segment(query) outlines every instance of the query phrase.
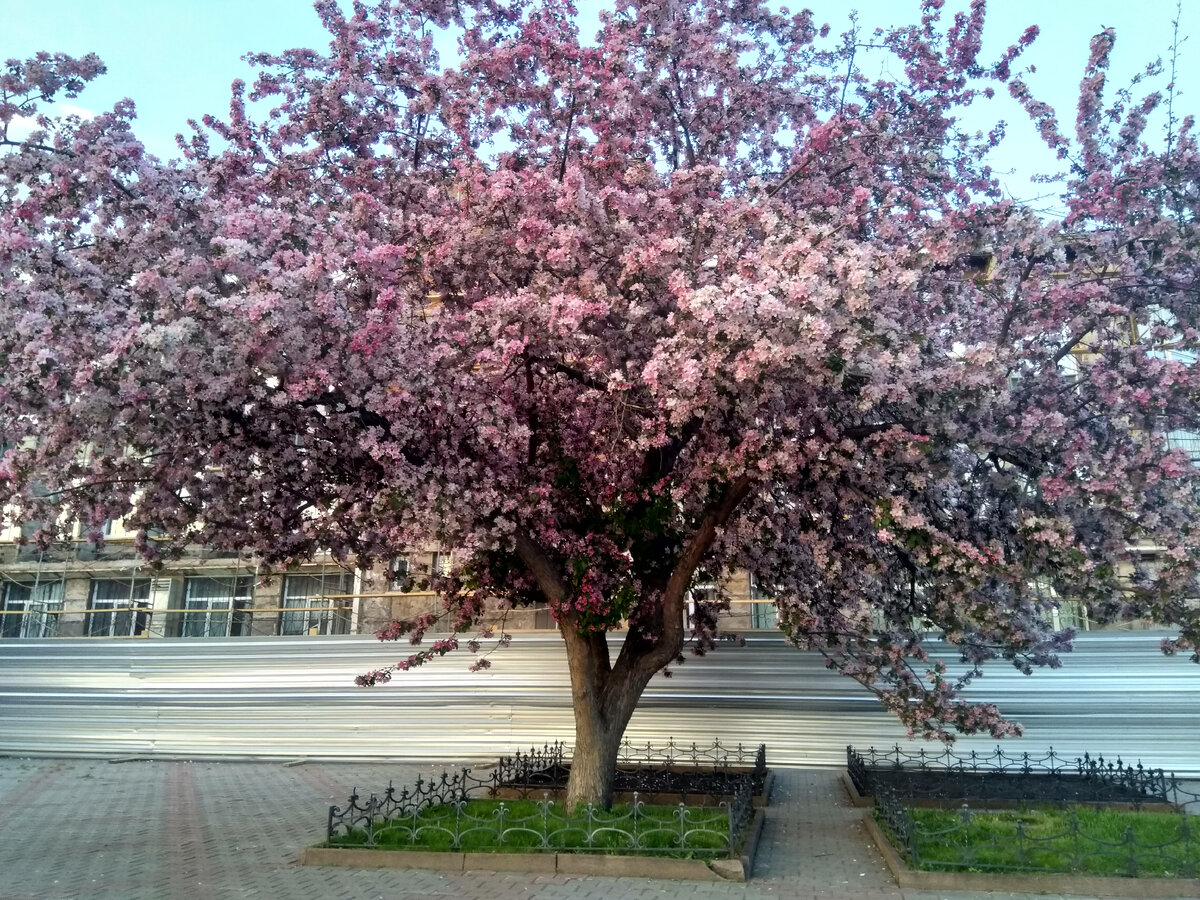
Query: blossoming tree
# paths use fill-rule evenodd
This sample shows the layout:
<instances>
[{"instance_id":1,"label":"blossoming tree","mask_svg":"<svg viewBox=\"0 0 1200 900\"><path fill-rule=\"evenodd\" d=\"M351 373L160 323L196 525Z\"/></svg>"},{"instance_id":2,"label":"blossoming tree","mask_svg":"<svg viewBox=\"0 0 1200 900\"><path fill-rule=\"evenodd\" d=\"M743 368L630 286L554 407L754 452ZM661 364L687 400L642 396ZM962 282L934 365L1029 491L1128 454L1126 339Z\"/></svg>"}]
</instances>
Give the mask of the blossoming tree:
<instances>
[{"instance_id":1,"label":"blossoming tree","mask_svg":"<svg viewBox=\"0 0 1200 900\"><path fill-rule=\"evenodd\" d=\"M970 703L921 644L929 622L976 665L1001 656L1023 668L1056 663L1071 635L1048 626L1055 604L1079 600L1099 619L1142 615L1181 626L1173 651L1200 640L1194 597L1198 549L1196 471L1168 437L1197 422L1197 151L1191 121L1169 116L1166 146L1149 150L1146 124L1160 98L1104 91L1111 32L1095 38L1071 138L1014 69L1033 28L996 60L981 59L983 0L948 19L928 0L915 26L831 40L807 13L792 15L751 0L629 0L600 18L598 35L582 40L568 0L403 0L350 9L320 0L331 47L252 57L262 71L252 88L235 82L229 116L198 124L171 165L148 156L132 134L130 102L94 119L44 117L38 104L75 94L104 69L95 57L10 61L0 80L0 440L0 482L11 519L88 524L124 517L151 558L193 543L252 550L280 566L327 550L362 565L431 538L459 549L457 568L438 582L447 622L464 641L498 609L534 602L549 604L566 645L577 731L568 800L608 800L619 740L649 679L678 657L690 633L702 650L717 636L708 610L684 622L693 579L751 570L774 597L785 634L868 688L917 733L1016 732L992 705ZM985 159L1002 134L963 133L960 112L998 87L1022 102L1068 170L1065 219L1048 221L1000 196ZM858 65L867 54L886 55L895 80L870 80ZM417 647L401 669L457 647L457 638ZM421 636L433 622L394 623L381 637ZM458 57L445 69L436 49L456 36ZM30 135L16 136L15 121L41 115ZM387 680L395 665L361 677L365 685Z\"/></svg>"}]
</instances>

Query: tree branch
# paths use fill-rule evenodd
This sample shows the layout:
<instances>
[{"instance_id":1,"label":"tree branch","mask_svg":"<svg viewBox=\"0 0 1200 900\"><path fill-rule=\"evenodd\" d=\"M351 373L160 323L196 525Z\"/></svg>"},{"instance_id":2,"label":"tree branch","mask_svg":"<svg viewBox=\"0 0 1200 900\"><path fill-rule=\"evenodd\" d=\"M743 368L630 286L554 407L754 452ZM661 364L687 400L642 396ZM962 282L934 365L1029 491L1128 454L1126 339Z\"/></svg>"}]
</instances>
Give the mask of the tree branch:
<instances>
[{"instance_id":1,"label":"tree branch","mask_svg":"<svg viewBox=\"0 0 1200 900\"><path fill-rule=\"evenodd\" d=\"M561 604L567 598L567 588L554 564L538 543L526 531L518 530L514 538L516 552L529 569L542 592L551 603Z\"/></svg>"},{"instance_id":2,"label":"tree branch","mask_svg":"<svg viewBox=\"0 0 1200 900\"><path fill-rule=\"evenodd\" d=\"M1007 344L1009 332L1014 321L1022 306L1021 287L1030 276L1036 263L1036 257L1031 254L1029 261L1023 273L1013 297L1012 303L1002 323L1000 333L997 339L997 346L1002 347Z\"/></svg>"},{"instance_id":3,"label":"tree branch","mask_svg":"<svg viewBox=\"0 0 1200 900\"><path fill-rule=\"evenodd\" d=\"M1057 365L1064 358L1095 328L1096 324L1093 322L1062 345L1051 359L1052 362Z\"/></svg>"},{"instance_id":4,"label":"tree branch","mask_svg":"<svg viewBox=\"0 0 1200 900\"><path fill-rule=\"evenodd\" d=\"M544 364L552 373L565 375L572 380L591 389L607 393L608 384L592 376L580 369L557 360L552 361L536 357L530 357L531 361Z\"/></svg>"},{"instance_id":5,"label":"tree branch","mask_svg":"<svg viewBox=\"0 0 1200 900\"><path fill-rule=\"evenodd\" d=\"M527 450L527 465L532 468L536 460L539 438L540 421L536 401L534 397L534 381L532 367L532 363L529 358L525 358L525 375L526 389L529 396L530 408L528 419L528 424L530 432Z\"/></svg>"},{"instance_id":6,"label":"tree branch","mask_svg":"<svg viewBox=\"0 0 1200 900\"><path fill-rule=\"evenodd\" d=\"M668 475L672 472L681 453L700 431L704 422L703 418L697 416L686 423L681 432L664 447L648 450L643 461L642 471L643 479L657 480Z\"/></svg>"},{"instance_id":7,"label":"tree branch","mask_svg":"<svg viewBox=\"0 0 1200 900\"><path fill-rule=\"evenodd\" d=\"M853 426L842 430L842 437L851 440L861 440L896 427L912 430L905 423L897 422L885 422L866 425Z\"/></svg>"},{"instance_id":8,"label":"tree branch","mask_svg":"<svg viewBox=\"0 0 1200 900\"><path fill-rule=\"evenodd\" d=\"M622 678L637 674L647 677L665 666L680 653L684 640L683 615L683 602L695 571L715 540L719 529L725 525L756 484L748 474L744 474L726 487L720 498L711 506L677 561L663 593L661 614L662 630L657 641L651 645L631 634L623 646L614 671L615 676Z\"/></svg>"},{"instance_id":9,"label":"tree branch","mask_svg":"<svg viewBox=\"0 0 1200 900\"><path fill-rule=\"evenodd\" d=\"M574 93L572 93L566 126L564 130L564 135L563 146L560 163L557 174L557 179L560 183L564 180L569 156L571 130L573 126L576 110L576 98Z\"/></svg>"}]
</instances>

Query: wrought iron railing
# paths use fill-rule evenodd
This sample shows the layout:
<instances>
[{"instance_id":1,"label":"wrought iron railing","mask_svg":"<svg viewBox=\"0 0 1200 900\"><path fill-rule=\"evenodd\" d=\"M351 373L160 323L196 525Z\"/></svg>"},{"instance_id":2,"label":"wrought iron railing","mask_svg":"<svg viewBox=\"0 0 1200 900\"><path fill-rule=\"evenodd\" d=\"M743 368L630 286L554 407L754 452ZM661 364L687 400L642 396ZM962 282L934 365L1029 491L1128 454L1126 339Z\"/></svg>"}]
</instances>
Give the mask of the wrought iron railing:
<instances>
[{"instance_id":1,"label":"wrought iron railing","mask_svg":"<svg viewBox=\"0 0 1200 900\"><path fill-rule=\"evenodd\" d=\"M646 795L678 795L682 801L698 793L733 795L741 778L749 777L752 795L760 795L765 788L767 770L765 745L727 747L718 740L709 745L685 744L675 742L634 744L625 740L618 751L616 790L626 794L636 792ZM501 783L513 796L538 799L543 791L565 789L570 769L571 750L568 744L558 742L500 758L496 771Z\"/></svg>"},{"instance_id":2,"label":"wrought iron railing","mask_svg":"<svg viewBox=\"0 0 1200 900\"><path fill-rule=\"evenodd\" d=\"M875 819L911 867L924 870L1053 873L1190 878L1200 877L1200 821L1182 811L1153 813L1155 820L1140 836L1132 825L1114 825L1103 818L1104 812L1072 806L1047 812L1043 810L999 812L962 807L956 810L913 810L911 800L884 786L875 795Z\"/></svg>"},{"instance_id":3,"label":"wrought iron railing","mask_svg":"<svg viewBox=\"0 0 1200 900\"><path fill-rule=\"evenodd\" d=\"M707 802L660 804L662 791L652 788L656 804L648 804L641 793L633 791L629 802L609 810L590 804L570 815L550 794L564 784L570 768L570 753L561 742L503 757L498 764L477 774L468 768L398 789L391 783L381 795L371 794L364 799L355 791L344 806L329 807L326 839L332 845L462 848L471 845L474 836L487 832L492 846L536 852L630 852L662 855L687 850L722 857L739 851L752 818L756 771L766 776L765 747L750 750L713 745L695 750L671 743L664 745L623 745L619 766L625 770L641 768L647 774L660 773L702 775L705 789L712 789L712 776L720 776L717 793ZM515 786L526 803L500 801L481 812L470 805L473 799L495 798ZM696 790L682 792L694 797Z\"/></svg>"},{"instance_id":4,"label":"wrought iron railing","mask_svg":"<svg viewBox=\"0 0 1200 900\"><path fill-rule=\"evenodd\" d=\"M1089 802L1141 806L1154 803L1182 807L1200 802L1200 794L1170 772L1143 766L1141 762L1130 765L1118 758L1115 762L1087 754L1072 759L1058 755L1052 748L1043 753L1007 753L999 748L989 753L974 751L959 753L946 748L932 752L924 749L908 750L896 746L884 752L871 748L861 752L847 746L847 774L862 796L876 796L884 787L905 798L971 802L989 800L1053 803Z\"/></svg>"},{"instance_id":5,"label":"wrought iron railing","mask_svg":"<svg viewBox=\"0 0 1200 900\"><path fill-rule=\"evenodd\" d=\"M651 743L635 744L627 741L622 743L618 758L618 765L660 765L682 767L698 770L722 770L747 768L761 774L766 772L766 749L764 744L746 746L740 743L733 747L728 747L715 739L710 745L684 744L671 740L660 744Z\"/></svg>"}]
</instances>

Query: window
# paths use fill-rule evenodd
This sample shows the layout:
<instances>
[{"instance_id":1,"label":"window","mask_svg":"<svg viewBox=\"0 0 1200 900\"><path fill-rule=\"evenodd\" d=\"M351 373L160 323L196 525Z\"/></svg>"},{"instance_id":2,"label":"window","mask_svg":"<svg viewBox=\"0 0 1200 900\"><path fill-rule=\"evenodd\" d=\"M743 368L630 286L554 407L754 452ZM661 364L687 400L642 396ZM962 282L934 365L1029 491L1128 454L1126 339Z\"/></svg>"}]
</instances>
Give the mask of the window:
<instances>
[{"instance_id":1,"label":"window","mask_svg":"<svg viewBox=\"0 0 1200 900\"><path fill-rule=\"evenodd\" d=\"M252 601L252 578L248 576L236 577L203 577L190 577L185 580L183 611L180 622L180 637L210 637L243 636L250 634L250 608Z\"/></svg>"},{"instance_id":2,"label":"window","mask_svg":"<svg viewBox=\"0 0 1200 900\"><path fill-rule=\"evenodd\" d=\"M438 551L431 554L431 559L430 574L433 576L446 576L450 574L452 563L452 553L445 551Z\"/></svg>"},{"instance_id":3,"label":"window","mask_svg":"<svg viewBox=\"0 0 1200 900\"><path fill-rule=\"evenodd\" d=\"M44 529L52 534L57 530L53 528L53 519L25 522L20 525L20 544L17 549L17 560L22 561L65 561L71 546L60 541L55 541L46 548L39 547L36 541L37 533ZM34 497L45 499L55 493L41 483L29 485Z\"/></svg>"},{"instance_id":4,"label":"window","mask_svg":"<svg viewBox=\"0 0 1200 900\"><path fill-rule=\"evenodd\" d=\"M750 627L757 629L773 629L778 627L778 614L773 602L753 602L751 606L751 620Z\"/></svg>"},{"instance_id":5,"label":"window","mask_svg":"<svg viewBox=\"0 0 1200 900\"><path fill-rule=\"evenodd\" d=\"M135 578L131 579L93 579L91 585L86 630L88 636L110 637L115 636L140 636L148 631L150 619L150 604L151 578Z\"/></svg>"},{"instance_id":6,"label":"window","mask_svg":"<svg viewBox=\"0 0 1200 900\"><path fill-rule=\"evenodd\" d=\"M107 519L97 530L103 535L104 541L103 546L99 546L94 542L87 539L93 529L86 527L82 528L81 540L76 546L76 554L78 559L82 561L133 559L139 555L131 542L122 539L111 543L107 540L112 537L115 522L111 519Z\"/></svg>"},{"instance_id":7,"label":"window","mask_svg":"<svg viewBox=\"0 0 1200 900\"><path fill-rule=\"evenodd\" d=\"M778 623L777 611L770 594L764 587L754 573L749 573L748 591L749 597L752 602L750 607L751 615L750 628L776 628Z\"/></svg>"},{"instance_id":8,"label":"window","mask_svg":"<svg viewBox=\"0 0 1200 900\"><path fill-rule=\"evenodd\" d=\"M694 575L692 583L686 596L687 601L685 607L685 627L691 627L696 623L697 605L703 603L715 603L720 599L716 584L710 574L699 569Z\"/></svg>"},{"instance_id":9,"label":"window","mask_svg":"<svg viewBox=\"0 0 1200 900\"><path fill-rule=\"evenodd\" d=\"M350 610L337 608L348 606L345 595L350 593L351 576L347 574L332 575L288 575L284 580L280 633L286 635L299 635L344 634L347 630Z\"/></svg>"},{"instance_id":10,"label":"window","mask_svg":"<svg viewBox=\"0 0 1200 900\"><path fill-rule=\"evenodd\" d=\"M689 590L691 602L716 602L718 598L717 586L712 576L703 570L696 570Z\"/></svg>"},{"instance_id":11,"label":"window","mask_svg":"<svg viewBox=\"0 0 1200 900\"><path fill-rule=\"evenodd\" d=\"M53 557L39 547L35 541L36 533L43 528L44 523L40 521L21 522L20 529L20 543L17 554L18 561L30 561L42 559L52 559Z\"/></svg>"},{"instance_id":12,"label":"window","mask_svg":"<svg viewBox=\"0 0 1200 900\"><path fill-rule=\"evenodd\" d=\"M82 536L85 538L94 531L98 532L105 538L111 537L114 529L114 520L110 519L105 519L99 528L93 529L86 526L82 527Z\"/></svg>"},{"instance_id":13,"label":"window","mask_svg":"<svg viewBox=\"0 0 1200 900\"><path fill-rule=\"evenodd\" d=\"M773 600L772 596L764 587L757 576L753 573L749 573L748 578L748 590L749 598L754 601Z\"/></svg>"},{"instance_id":14,"label":"window","mask_svg":"<svg viewBox=\"0 0 1200 900\"><path fill-rule=\"evenodd\" d=\"M1188 453L1194 465L1200 465L1200 433L1188 431L1176 430L1167 433L1167 445L1172 449L1183 449Z\"/></svg>"},{"instance_id":15,"label":"window","mask_svg":"<svg viewBox=\"0 0 1200 900\"><path fill-rule=\"evenodd\" d=\"M24 638L53 637L57 632L57 611L62 609L63 581L39 582L11 582L4 584L0 591L0 638Z\"/></svg>"},{"instance_id":16,"label":"window","mask_svg":"<svg viewBox=\"0 0 1200 900\"><path fill-rule=\"evenodd\" d=\"M390 591L410 591L412 587L412 582L410 578L410 561L405 555L394 559L388 567L388 582Z\"/></svg>"}]
</instances>

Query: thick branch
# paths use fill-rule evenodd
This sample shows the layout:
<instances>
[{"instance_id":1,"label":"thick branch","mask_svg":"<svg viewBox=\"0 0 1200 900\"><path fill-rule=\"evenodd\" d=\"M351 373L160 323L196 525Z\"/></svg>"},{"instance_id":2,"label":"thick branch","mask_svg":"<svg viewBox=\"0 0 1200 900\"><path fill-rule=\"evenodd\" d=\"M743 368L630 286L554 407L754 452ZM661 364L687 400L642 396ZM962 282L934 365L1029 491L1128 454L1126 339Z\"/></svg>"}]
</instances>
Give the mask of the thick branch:
<instances>
[{"instance_id":1,"label":"thick branch","mask_svg":"<svg viewBox=\"0 0 1200 900\"><path fill-rule=\"evenodd\" d=\"M1001 326L1000 333L997 340L997 346L1002 347L1007 344L1010 331L1018 313L1023 308L1021 290L1024 283L1031 275L1037 260L1036 256L1032 254L1020 280L1009 309L1006 314Z\"/></svg>"},{"instance_id":2,"label":"thick branch","mask_svg":"<svg viewBox=\"0 0 1200 900\"><path fill-rule=\"evenodd\" d=\"M867 425L852 426L842 430L842 437L851 440L861 440L897 427L909 429L904 423L896 422L886 422Z\"/></svg>"},{"instance_id":3,"label":"thick branch","mask_svg":"<svg viewBox=\"0 0 1200 900\"><path fill-rule=\"evenodd\" d=\"M553 373L565 375L571 379L591 389L607 393L608 387L607 383L590 375L581 369L569 365L560 361L550 361L534 358L534 360L546 364Z\"/></svg>"},{"instance_id":4,"label":"thick branch","mask_svg":"<svg viewBox=\"0 0 1200 900\"><path fill-rule=\"evenodd\" d=\"M573 92L571 98L567 122L564 131L564 136L562 153L557 175L557 181L562 182L565 177L569 156L571 132L573 125L576 112L576 98Z\"/></svg>"},{"instance_id":5,"label":"thick branch","mask_svg":"<svg viewBox=\"0 0 1200 900\"><path fill-rule=\"evenodd\" d=\"M686 423L680 433L664 447L649 449L644 457L642 469L643 478L657 480L670 474L682 452L701 430L704 421L702 417L697 416Z\"/></svg>"},{"instance_id":6,"label":"thick branch","mask_svg":"<svg viewBox=\"0 0 1200 900\"><path fill-rule=\"evenodd\" d=\"M570 379L590 389L605 393L609 390L607 382L597 378L578 368L559 361L552 361L536 357L528 357L529 361L545 365L552 373L564 375ZM638 437L639 431L622 415L621 420L621 431L627 437L633 439Z\"/></svg>"},{"instance_id":7,"label":"thick branch","mask_svg":"<svg viewBox=\"0 0 1200 900\"><path fill-rule=\"evenodd\" d=\"M536 400L534 396L535 388L531 361L526 357L525 364L525 373L526 389L529 397L530 409L528 417L529 435L527 450L527 464L531 469L535 464L540 436L540 422Z\"/></svg>"},{"instance_id":8,"label":"thick branch","mask_svg":"<svg viewBox=\"0 0 1200 900\"><path fill-rule=\"evenodd\" d=\"M515 549L532 574L545 597L552 603L560 604L566 599L567 589L556 567L537 542L526 532L518 531L515 536Z\"/></svg>"},{"instance_id":9,"label":"thick branch","mask_svg":"<svg viewBox=\"0 0 1200 900\"><path fill-rule=\"evenodd\" d=\"M614 670L614 675L620 678L632 676L648 677L668 664L679 654L684 642L683 610L684 600L694 573L717 537L719 529L724 526L751 491L755 483L749 475L743 475L727 486L719 500L710 508L677 561L663 593L661 615L662 631L656 642L652 646L633 632L628 636Z\"/></svg>"},{"instance_id":10,"label":"thick branch","mask_svg":"<svg viewBox=\"0 0 1200 900\"><path fill-rule=\"evenodd\" d=\"M1060 347L1051 360L1055 365L1060 362L1094 329L1095 325L1091 324L1081 331L1077 333Z\"/></svg>"}]
</instances>

